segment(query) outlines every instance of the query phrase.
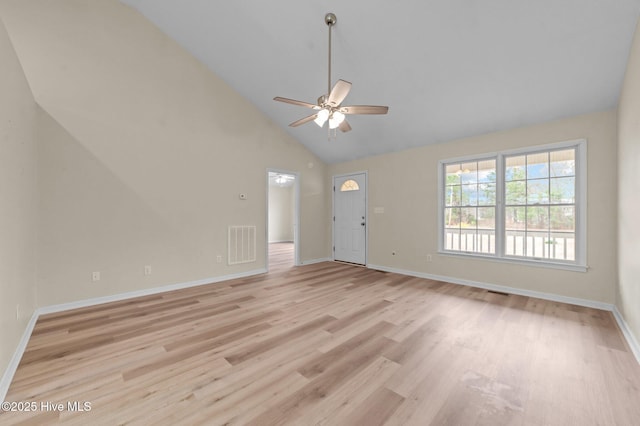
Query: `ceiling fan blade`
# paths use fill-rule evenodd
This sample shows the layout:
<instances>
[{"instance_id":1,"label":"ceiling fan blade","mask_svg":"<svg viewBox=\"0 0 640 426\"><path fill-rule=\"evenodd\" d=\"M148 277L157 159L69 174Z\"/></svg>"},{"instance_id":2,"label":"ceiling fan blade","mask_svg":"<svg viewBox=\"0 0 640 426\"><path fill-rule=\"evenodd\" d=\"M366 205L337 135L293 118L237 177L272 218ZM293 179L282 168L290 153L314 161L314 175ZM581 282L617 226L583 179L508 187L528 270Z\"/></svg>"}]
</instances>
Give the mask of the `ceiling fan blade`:
<instances>
[{"instance_id":1,"label":"ceiling fan blade","mask_svg":"<svg viewBox=\"0 0 640 426\"><path fill-rule=\"evenodd\" d=\"M388 106L382 106L360 105L356 105L352 106L345 106L337 109L344 114L387 114L388 110Z\"/></svg>"},{"instance_id":2,"label":"ceiling fan blade","mask_svg":"<svg viewBox=\"0 0 640 426\"><path fill-rule=\"evenodd\" d=\"M321 109L318 105L305 102L287 98L279 97L275 97L274 100L277 101L286 103L305 107L315 109Z\"/></svg>"},{"instance_id":3,"label":"ceiling fan blade","mask_svg":"<svg viewBox=\"0 0 640 426\"><path fill-rule=\"evenodd\" d=\"M338 80L332 89L328 97L327 102L335 107L339 106L346 97L350 90L352 85L350 82L343 80Z\"/></svg>"},{"instance_id":4,"label":"ceiling fan blade","mask_svg":"<svg viewBox=\"0 0 640 426\"><path fill-rule=\"evenodd\" d=\"M349 124L346 119L340 123L339 128L342 132L347 132L353 129L351 127Z\"/></svg>"},{"instance_id":5,"label":"ceiling fan blade","mask_svg":"<svg viewBox=\"0 0 640 426\"><path fill-rule=\"evenodd\" d=\"M317 114L312 114L312 115L305 117L289 124L290 127L297 127L310 121L314 120L317 116Z\"/></svg>"}]
</instances>

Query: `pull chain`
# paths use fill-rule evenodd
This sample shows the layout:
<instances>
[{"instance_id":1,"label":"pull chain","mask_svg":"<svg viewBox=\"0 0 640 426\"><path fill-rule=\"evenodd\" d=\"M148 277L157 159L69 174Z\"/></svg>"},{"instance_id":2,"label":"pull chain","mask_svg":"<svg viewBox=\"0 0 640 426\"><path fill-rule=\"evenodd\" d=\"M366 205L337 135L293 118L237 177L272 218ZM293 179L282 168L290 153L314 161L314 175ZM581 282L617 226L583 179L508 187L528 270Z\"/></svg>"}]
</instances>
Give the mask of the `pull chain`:
<instances>
[{"instance_id":1,"label":"pull chain","mask_svg":"<svg viewBox=\"0 0 640 426\"><path fill-rule=\"evenodd\" d=\"M337 140L337 128L333 129L333 135L331 131L332 130L331 128L327 126L328 130L328 141Z\"/></svg>"}]
</instances>

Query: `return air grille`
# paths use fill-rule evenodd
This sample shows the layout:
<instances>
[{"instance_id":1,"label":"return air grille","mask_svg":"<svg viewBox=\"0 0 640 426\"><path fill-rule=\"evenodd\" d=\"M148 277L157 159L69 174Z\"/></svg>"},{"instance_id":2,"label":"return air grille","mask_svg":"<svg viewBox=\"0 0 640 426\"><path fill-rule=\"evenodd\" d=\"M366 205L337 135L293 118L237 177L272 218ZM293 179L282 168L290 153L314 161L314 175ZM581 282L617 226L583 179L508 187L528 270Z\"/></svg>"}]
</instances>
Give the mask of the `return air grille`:
<instances>
[{"instance_id":1,"label":"return air grille","mask_svg":"<svg viewBox=\"0 0 640 426\"><path fill-rule=\"evenodd\" d=\"M256 262L256 226L229 226L228 231L228 265Z\"/></svg>"}]
</instances>

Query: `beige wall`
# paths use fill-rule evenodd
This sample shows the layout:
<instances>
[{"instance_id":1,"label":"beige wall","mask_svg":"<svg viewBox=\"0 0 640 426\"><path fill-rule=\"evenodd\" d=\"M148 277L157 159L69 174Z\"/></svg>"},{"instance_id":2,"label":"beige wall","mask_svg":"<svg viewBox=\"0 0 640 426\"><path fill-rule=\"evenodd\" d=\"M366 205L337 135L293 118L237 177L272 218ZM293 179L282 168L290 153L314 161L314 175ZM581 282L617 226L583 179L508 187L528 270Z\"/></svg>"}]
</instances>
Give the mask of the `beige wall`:
<instances>
[{"instance_id":1,"label":"beige wall","mask_svg":"<svg viewBox=\"0 0 640 426\"><path fill-rule=\"evenodd\" d=\"M34 95L44 112L38 116L40 173L38 305L42 306L257 270L265 268L267 168L291 170L301 175L301 231L300 252L302 261L327 257L327 242L326 222L325 165L138 13L116 1L62 0L54 1L3 1L0 9ZM228 225L257 225L257 262L231 266L215 262L218 254L226 258ZM90 281L93 270L102 273L100 282ZM153 268L150 276L142 275L146 264ZM247 193L247 200L239 200L239 193Z\"/></svg>"},{"instance_id":2,"label":"beige wall","mask_svg":"<svg viewBox=\"0 0 640 426\"><path fill-rule=\"evenodd\" d=\"M0 19L0 373L4 372L35 308L35 286L37 257L36 250L37 184L37 144L34 132L37 108L2 21ZM20 314L16 319L16 308L19 304Z\"/></svg>"},{"instance_id":3,"label":"beige wall","mask_svg":"<svg viewBox=\"0 0 640 426\"><path fill-rule=\"evenodd\" d=\"M294 237L294 195L295 189L294 185L282 187L275 185L270 185L269 190L269 242L278 242L293 241Z\"/></svg>"},{"instance_id":4,"label":"beige wall","mask_svg":"<svg viewBox=\"0 0 640 426\"><path fill-rule=\"evenodd\" d=\"M619 143L618 152L618 192L619 198L618 221L618 242L619 262L618 275L619 279L617 303L618 308L635 336L636 340L640 341L640 154L640 24L636 31L626 72L623 88L620 99L618 115L619 119L618 126Z\"/></svg>"},{"instance_id":5,"label":"beige wall","mask_svg":"<svg viewBox=\"0 0 640 426\"><path fill-rule=\"evenodd\" d=\"M328 180L333 175L368 169L369 195L368 205L369 225L368 263L388 267L522 289L609 303L613 303L615 298L616 264L616 172L616 112L603 112L497 133L479 136L330 166ZM437 177L438 161L444 159L578 139L588 139L588 273L534 267L441 255L437 254L438 227L437 218ZM384 207L384 214L374 214L374 207ZM432 254L432 262L426 262L426 254Z\"/></svg>"}]
</instances>

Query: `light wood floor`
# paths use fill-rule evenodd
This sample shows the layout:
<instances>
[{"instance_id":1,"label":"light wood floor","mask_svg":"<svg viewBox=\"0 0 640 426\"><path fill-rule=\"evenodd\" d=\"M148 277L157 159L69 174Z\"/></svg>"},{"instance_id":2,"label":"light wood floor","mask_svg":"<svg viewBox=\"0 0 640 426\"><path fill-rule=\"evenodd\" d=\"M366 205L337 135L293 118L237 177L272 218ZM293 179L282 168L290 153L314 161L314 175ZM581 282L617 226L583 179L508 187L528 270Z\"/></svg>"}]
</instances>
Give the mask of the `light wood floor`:
<instances>
[{"instance_id":1,"label":"light wood floor","mask_svg":"<svg viewBox=\"0 0 640 426\"><path fill-rule=\"evenodd\" d=\"M273 264L269 274L43 316L38 322L8 394L7 401L91 402L91 412L0 413L0 424L174 424L417 425L637 425L640 419L640 369L609 312L426 280L330 262L294 268L283 258L292 255L282 246L274 246Z\"/></svg>"},{"instance_id":2,"label":"light wood floor","mask_svg":"<svg viewBox=\"0 0 640 426\"><path fill-rule=\"evenodd\" d=\"M269 243L269 271L272 273L279 273L291 268L294 266L294 247L293 243Z\"/></svg>"}]
</instances>

